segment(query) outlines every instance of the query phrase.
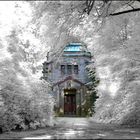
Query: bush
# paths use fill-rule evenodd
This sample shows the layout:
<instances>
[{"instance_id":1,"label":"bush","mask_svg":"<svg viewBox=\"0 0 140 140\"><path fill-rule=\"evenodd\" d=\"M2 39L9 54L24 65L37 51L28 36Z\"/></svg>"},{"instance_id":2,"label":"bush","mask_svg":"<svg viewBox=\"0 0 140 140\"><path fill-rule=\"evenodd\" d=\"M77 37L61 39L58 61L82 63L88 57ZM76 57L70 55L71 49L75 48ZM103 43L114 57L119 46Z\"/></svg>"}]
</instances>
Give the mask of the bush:
<instances>
[{"instance_id":1,"label":"bush","mask_svg":"<svg viewBox=\"0 0 140 140\"><path fill-rule=\"evenodd\" d=\"M30 82L31 91L31 95L29 96L27 96L26 92L23 95L22 91L26 91L27 90L20 90L15 89L13 88L15 87L8 85L0 91L3 103L3 105L0 109L1 113L0 114L0 129L1 133L6 131L15 130L38 129L37 128L41 127L45 127L51 125L52 125L53 113L53 99L51 95L49 93L49 88L46 82L44 81L40 81L39 79L39 81L31 83ZM34 84L34 86L31 85Z\"/></svg>"}]
</instances>

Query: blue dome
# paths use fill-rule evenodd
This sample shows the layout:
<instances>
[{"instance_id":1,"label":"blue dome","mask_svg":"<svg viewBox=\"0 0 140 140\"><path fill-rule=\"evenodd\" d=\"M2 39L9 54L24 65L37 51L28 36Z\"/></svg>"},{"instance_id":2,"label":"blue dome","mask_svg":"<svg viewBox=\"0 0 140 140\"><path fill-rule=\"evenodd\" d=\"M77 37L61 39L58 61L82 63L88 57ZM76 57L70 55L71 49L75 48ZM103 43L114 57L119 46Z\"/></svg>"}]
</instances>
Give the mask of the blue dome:
<instances>
[{"instance_id":1,"label":"blue dome","mask_svg":"<svg viewBox=\"0 0 140 140\"><path fill-rule=\"evenodd\" d=\"M64 48L64 52L77 52L82 51L83 45L80 43L71 43Z\"/></svg>"},{"instance_id":2,"label":"blue dome","mask_svg":"<svg viewBox=\"0 0 140 140\"><path fill-rule=\"evenodd\" d=\"M63 56L74 56L72 57L77 56L87 56L91 57L91 54L88 50L86 46L80 43L72 43L68 44L66 47L65 45L64 52Z\"/></svg>"}]
</instances>

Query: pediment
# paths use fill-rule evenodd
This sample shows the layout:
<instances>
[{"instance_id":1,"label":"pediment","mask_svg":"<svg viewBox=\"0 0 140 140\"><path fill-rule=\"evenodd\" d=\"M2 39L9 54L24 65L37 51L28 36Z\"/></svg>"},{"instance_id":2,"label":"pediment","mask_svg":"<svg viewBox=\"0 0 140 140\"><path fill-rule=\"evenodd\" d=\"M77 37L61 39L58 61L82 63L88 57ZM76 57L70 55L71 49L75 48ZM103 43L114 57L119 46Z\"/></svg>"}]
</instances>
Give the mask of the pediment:
<instances>
[{"instance_id":1,"label":"pediment","mask_svg":"<svg viewBox=\"0 0 140 140\"><path fill-rule=\"evenodd\" d=\"M70 76L66 77L66 78L59 81L53 84L53 86L60 85L64 83L66 83L68 84L69 87L71 83L72 84L75 83L80 85L80 86L85 84L83 83L77 79L75 79L71 76Z\"/></svg>"}]
</instances>

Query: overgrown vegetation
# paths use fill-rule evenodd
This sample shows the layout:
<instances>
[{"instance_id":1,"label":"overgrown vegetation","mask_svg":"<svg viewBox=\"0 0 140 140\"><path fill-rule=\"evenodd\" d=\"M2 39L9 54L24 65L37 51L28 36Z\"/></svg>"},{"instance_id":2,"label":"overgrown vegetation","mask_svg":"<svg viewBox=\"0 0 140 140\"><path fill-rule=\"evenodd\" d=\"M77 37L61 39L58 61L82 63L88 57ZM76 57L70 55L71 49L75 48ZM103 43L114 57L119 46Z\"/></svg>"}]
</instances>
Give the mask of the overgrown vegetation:
<instances>
[{"instance_id":1,"label":"overgrown vegetation","mask_svg":"<svg viewBox=\"0 0 140 140\"><path fill-rule=\"evenodd\" d=\"M28 91L22 87L18 87L18 91L17 89L15 89L14 85L7 85L3 88L2 88L0 92L1 96L2 104L0 108L1 113L0 116L0 127L1 133L6 131L15 130L38 129L37 128L41 127L45 127L54 124L52 123L53 115L53 99L48 90L49 88L46 82L44 81L39 81L37 82L29 83L31 87L30 93L30 97L26 92Z\"/></svg>"},{"instance_id":2,"label":"overgrown vegetation","mask_svg":"<svg viewBox=\"0 0 140 140\"><path fill-rule=\"evenodd\" d=\"M42 62L46 59L46 51L55 50L54 55L54 59L59 59L60 54L65 44L72 40L80 41L85 43L94 55L96 59L96 73L100 79L100 83L91 83L99 86L98 87L94 86L91 89L92 102L97 98L96 93L99 97L98 100L93 104L93 108L90 108L91 112L95 109L96 111L94 119L99 122L112 123L112 122L125 124L140 125L140 109L140 97L140 78L139 74L140 58L140 51L139 47L140 41L139 37L140 31L140 13L134 9L139 9L139 1L115 1L103 0L102 4L96 1L98 5L91 10L93 5L91 0L85 5L85 1L68 2L68 1L53 1L18 2L0 2L0 18L4 20L0 21L1 30L0 35L0 112L0 132L15 129L25 129L31 127L36 127L46 125L50 123L50 120L43 124L44 118L51 118L52 114L52 106L53 100L50 95L48 85L42 87L42 82L32 77L36 76L39 80ZM86 5L87 7L90 14L88 15L82 12ZM90 72L93 82L95 81L94 70ZM114 14L115 16L109 18L109 15ZM122 9L125 10L123 14Z\"/></svg>"},{"instance_id":3,"label":"overgrown vegetation","mask_svg":"<svg viewBox=\"0 0 140 140\"><path fill-rule=\"evenodd\" d=\"M42 63L40 61L40 56L42 56L42 52L38 48L42 46L39 43L39 39L35 36L35 32L33 32L32 15L32 9L29 4L30 3L24 2L15 2L0 2L0 18L5 20L0 21L1 30L0 37L0 97L0 131L1 133L6 131L17 130L35 129L39 127L45 127L53 124L52 120L53 118L53 99L51 95L49 84L43 80L39 80L41 71L40 72ZM21 20L21 18L25 20Z\"/></svg>"},{"instance_id":4,"label":"overgrown vegetation","mask_svg":"<svg viewBox=\"0 0 140 140\"><path fill-rule=\"evenodd\" d=\"M96 88L99 84L99 79L97 78L96 71L94 66L87 66L87 68L86 68L88 72L88 77L89 75L90 82L88 86L89 86L88 94L89 94L87 97L86 103L86 107L88 111L88 113L87 111L88 116L92 116L95 112L95 103L98 97L97 94L97 89Z\"/></svg>"}]
</instances>

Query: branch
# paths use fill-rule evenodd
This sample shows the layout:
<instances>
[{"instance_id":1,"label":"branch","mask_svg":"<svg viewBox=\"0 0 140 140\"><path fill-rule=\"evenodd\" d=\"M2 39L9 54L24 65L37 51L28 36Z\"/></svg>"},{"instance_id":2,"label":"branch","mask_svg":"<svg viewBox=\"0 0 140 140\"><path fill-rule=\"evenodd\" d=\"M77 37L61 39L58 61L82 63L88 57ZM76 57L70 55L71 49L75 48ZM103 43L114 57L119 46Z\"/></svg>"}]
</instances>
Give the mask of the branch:
<instances>
[{"instance_id":1,"label":"branch","mask_svg":"<svg viewBox=\"0 0 140 140\"><path fill-rule=\"evenodd\" d=\"M133 6L128 3L129 6L133 9L135 9Z\"/></svg>"},{"instance_id":2,"label":"branch","mask_svg":"<svg viewBox=\"0 0 140 140\"><path fill-rule=\"evenodd\" d=\"M100 16L99 12L95 6L95 8L96 12L98 16Z\"/></svg>"},{"instance_id":3,"label":"branch","mask_svg":"<svg viewBox=\"0 0 140 140\"><path fill-rule=\"evenodd\" d=\"M140 0L129 0L128 2L123 5L127 5L133 9L129 10L128 10L120 12L113 13L108 15L109 16L114 16L127 13L133 12L140 11L140 8L136 8L136 9L130 4L133 4L135 1L140 2ZM86 0L86 7L83 12L87 12L88 16L89 15L94 5L95 0ZM105 7L105 5L111 1L111 2L114 0L100 0L104 3L103 4L101 8ZM110 8L111 3L109 6ZM103 14L102 12L101 16ZM97 13L97 10L96 11Z\"/></svg>"},{"instance_id":4,"label":"branch","mask_svg":"<svg viewBox=\"0 0 140 140\"><path fill-rule=\"evenodd\" d=\"M92 9L94 5L95 0L86 0L86 4L85 2L86 6L86 7L83 11L83 12L87 12L88 16L90 13L90 12Z\"/></svg>"},{"instance_id":5,"label":"branch","mask_svg":"<svg viewBox=\"0 0 140 140\"><path fill-rule=\"evenodd\" d=\"M101 15L106 16L110 15L108 13L108 12L111 5L112 1L111 1L107 3L106 2L104 8Z\"/></svg>"},{"instance_id":6,"label":"branch","mask_svg":"<svg viewBox=\"0 0 140 140\"><path fill-rule=\"evenodd\" d=\"M140 11L140 8L135 8L137 9L125 10L127 11L118 12L111 14L108 15L110 16L114 16L123 14L133 12Z\"/></svg>"},{"instance_id":7,"label":"branch","mask_svg":"<svg viewBox=\"0 0 140 140\"><path fill-rule=\"evenodd\" d=\"M91 0L89 7L87 15L88 14L89 16L91 9L92 11L92 9L94 5L95 0L93 0L92 2Z\"/></svg>"}]
</instances>

